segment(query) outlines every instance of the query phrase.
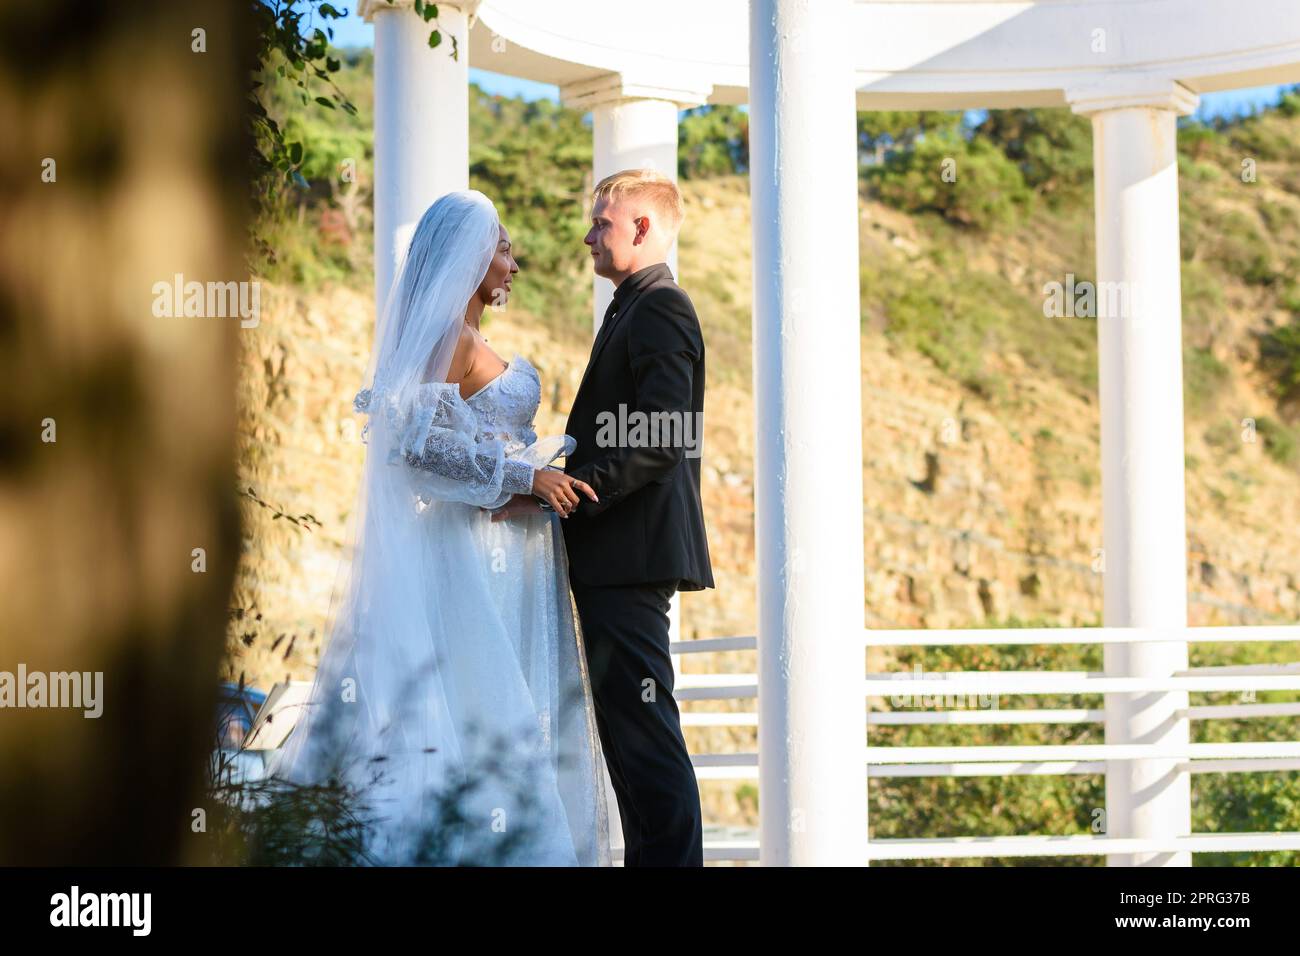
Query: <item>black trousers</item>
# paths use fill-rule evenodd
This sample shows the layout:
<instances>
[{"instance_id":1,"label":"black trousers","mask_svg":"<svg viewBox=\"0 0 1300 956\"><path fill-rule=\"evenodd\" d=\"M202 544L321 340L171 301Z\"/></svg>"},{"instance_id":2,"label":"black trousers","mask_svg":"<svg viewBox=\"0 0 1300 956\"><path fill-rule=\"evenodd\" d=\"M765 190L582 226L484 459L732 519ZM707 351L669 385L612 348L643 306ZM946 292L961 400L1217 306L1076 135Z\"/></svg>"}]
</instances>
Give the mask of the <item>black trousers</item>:
<instances>
[{"instance_id":1,"label":"black trousers","mask_svg":"<svg viewBox=\"0 0 1300 956\"><path fill-rule=\"evenodd\" d=\"M703 866L702 816L697 781L682 733L679 710L673 695L674 677L669 651L669 608L675 584L622 587L572 587L581 624L599 733L622 819L625 848L624 866Z\"/></svg>"}]
</instances>

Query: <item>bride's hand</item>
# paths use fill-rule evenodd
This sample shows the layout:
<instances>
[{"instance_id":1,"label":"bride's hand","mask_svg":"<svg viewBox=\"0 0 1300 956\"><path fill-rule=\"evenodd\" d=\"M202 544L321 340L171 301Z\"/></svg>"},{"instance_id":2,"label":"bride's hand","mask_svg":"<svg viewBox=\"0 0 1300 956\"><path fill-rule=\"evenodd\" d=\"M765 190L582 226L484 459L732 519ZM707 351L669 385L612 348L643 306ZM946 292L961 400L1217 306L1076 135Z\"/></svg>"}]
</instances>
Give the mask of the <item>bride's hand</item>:
<instances>
[{"instance_id":1,"label":"bride's hand","mask_svg":"<svg viewBox=\"0 0 1300 956\"><path fill-rule=\"evenodd\" d=\"M591 486L558 470L550 469L540 469L535 472L533 482L533 494L546 500L561 517L568 517L576 508L579 502L578 492L581 492L594 502L600 501Z\"/></svg>"},{"instance_id":2,"label":"bride's hand","mask_svg":"<svg viewBox=\"0 0 1300 956\"><path fill-rule=\"evenodd\" d=\"M491 513L491 521L493 522L524 514L536 514L541 512L541 506L539 501L531 495L521 494L514 494L501 509Z\"/></svg>"}]
</instances>

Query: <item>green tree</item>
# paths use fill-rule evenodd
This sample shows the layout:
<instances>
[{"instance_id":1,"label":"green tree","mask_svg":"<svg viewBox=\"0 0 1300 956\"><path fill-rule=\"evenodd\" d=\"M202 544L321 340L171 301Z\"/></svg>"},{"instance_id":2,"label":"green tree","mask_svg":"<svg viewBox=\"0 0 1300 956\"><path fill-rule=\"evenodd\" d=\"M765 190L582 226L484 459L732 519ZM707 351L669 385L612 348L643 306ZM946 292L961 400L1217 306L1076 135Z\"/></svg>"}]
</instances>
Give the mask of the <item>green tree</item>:
<instances>
[{"instance_id":1,"label":"green tree","mask_svg":"<svg viewBox=\"0 0 1300 956\"><path fill-rule=\"evenodd\" d=\"M1259 337L1259 355L1260 365L1273 376L1279 397L1284 403L1291 404L1300 403L1300 318L1293 318L1289 324L1265 333Z\"/></svg>"},{"instance_id":2,"label":"green tree","mask_svg":"<svg viewBox=\"0 0 1300 956\"><path fill-rule=\"evenodd\" d=\"M1040 109L989 110L985 120L975 130L975 138L989 141L1019 168L1026 184L1037 193L1054 201L1064 193L1072 197L1092 183L1092 148L1091 125L1087 119L1066 109Z\"/></svg>"},{"instance_id":3,"label":"green tree","mask_svg":"<svg viewBox=\"0 0 1300 956\"><path fill-rule=\"evenodd\" d=\"M935 212L948 221L963 226L987 229L1012 222L1030 196L1020 171L998 148L985 139L967 139L956 131L942 131L922 137L909 149L892 152L883 165L869 169L868 178L882 201L908 212Z\"/></svg>"},{"instance_id":4,"label":"green tree","mask_svg":"<svg viewBox=\"0 0 1300 956\"><path fill-rule=\"evenodd\" d=\"M531 101L488 94L473 85L470 100L470 184L493 199L511 236L522 279L515 292L519 305L541 316L559 333L569 327L567 313L554 307L557 302L570 302L587 275L579 271L586 260L581 256L592 161L590 129L583 123L582 114L545 99Z\"/></svg>"},{"instance_id":5,"label":"green tree","mask_svg":"<svg viewBox=\"0 0 1300 956\"><path fill-rule=\"evenodd\" d=\"M883 162L888 151L900 149L909 150L917 140L929 134L957 132L962 125L962 114L958 112L916 111L860 111L857 115L857 133L860 150L873 155L873 163L878 164Z\"/></svg>"},{"instance_id":6,"label":"green tree","mask_svg":"<svg viewBox=\"0 0 1300 956\"><path fill-rule=\"evenodd\" d=\"M697 178L742 173L748 170L749 130L747 113L734 106L724 105L707 105L686 112L679 125L678 171L681 178Z\"/></svg>"}]
</instances>

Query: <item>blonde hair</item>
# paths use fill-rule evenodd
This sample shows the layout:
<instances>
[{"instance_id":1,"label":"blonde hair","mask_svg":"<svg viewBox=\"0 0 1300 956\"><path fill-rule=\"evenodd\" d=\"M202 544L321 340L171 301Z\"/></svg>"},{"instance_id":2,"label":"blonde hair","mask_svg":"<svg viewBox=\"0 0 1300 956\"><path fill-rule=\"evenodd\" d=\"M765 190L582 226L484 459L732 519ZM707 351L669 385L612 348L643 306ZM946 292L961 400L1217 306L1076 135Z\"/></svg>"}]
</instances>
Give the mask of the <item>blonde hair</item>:
<instances>
[{"instance_id":1,"label":"blonde hair","mask_svg":"<svg viewBox=\"0 0 1300 956\"><path fill-rule=\"evenodd\" d=\"M661 224L675 237L684 220L685 211L680 192L672 179L652 169L629 169L617 172L602 179L595 187L592 194L593 204L604 197L616 202L623 197L636 197L647 203L662 219Z\"/></svg>"}]
</instances>

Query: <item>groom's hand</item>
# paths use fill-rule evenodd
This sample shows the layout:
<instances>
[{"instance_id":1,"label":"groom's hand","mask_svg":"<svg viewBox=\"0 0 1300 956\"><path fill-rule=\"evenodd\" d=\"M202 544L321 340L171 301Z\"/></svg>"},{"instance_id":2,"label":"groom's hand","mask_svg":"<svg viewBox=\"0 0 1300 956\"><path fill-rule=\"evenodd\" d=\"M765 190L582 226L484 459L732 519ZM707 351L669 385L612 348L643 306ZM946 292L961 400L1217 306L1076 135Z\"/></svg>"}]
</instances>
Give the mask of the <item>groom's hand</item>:
<instances>
[{"instance_id":1,"label":"groom's hand","mask_svg":"<svg viewBox=\"0 0 1300 956\"><path fill-rule=\"evenodd\" d=\"M495 522L519 515L528 514L537 514L541 512L541 504L534 496L525 494L514 494L503 507L496 511L491 513L491 521Z\"/></svg>"},{"instance_id":2,"label":"groom's hand","mask_svg":"<svg viewBox=\"0 0 1300 956\"><path fill-rule=\"evenodd\" d=\"M532 487L533 495L546 501L562 517L568 517L578 505L580 493L596 503L600 499L590 485L569 475L558 469L546 468L535 471Z\"/></svg>"}]
</instances>

